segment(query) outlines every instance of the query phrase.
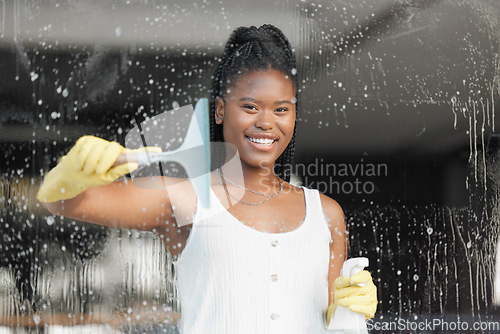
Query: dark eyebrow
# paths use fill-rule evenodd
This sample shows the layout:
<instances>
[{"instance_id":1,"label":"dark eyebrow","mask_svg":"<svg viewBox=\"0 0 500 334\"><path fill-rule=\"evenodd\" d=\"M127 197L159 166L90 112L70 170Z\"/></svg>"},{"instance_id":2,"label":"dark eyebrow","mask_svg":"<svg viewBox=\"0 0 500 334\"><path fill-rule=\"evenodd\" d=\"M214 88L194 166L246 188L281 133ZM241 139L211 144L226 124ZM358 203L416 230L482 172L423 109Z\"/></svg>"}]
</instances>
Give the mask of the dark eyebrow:
<instances>
[{"instance_id":1,"label":"dark eyebrow","mask_svg":"<svg viewBox=\"0 0 500 334\"><path fill-rule=\"evenodd\" d=\"M274 103L276 104L294 104L290 101L286 100L281 100L283 101L278 101Z\"/></svg>"},{"instance_id":2,"label":"dark eyebrow","mask_svg":"<svg viewBox=\"0 0 500 334\"><path fill-rule=\"evenodd\" d=\"M239 99L241 100L239 101L248 101L258 103L262 102L254 99L250 97L244 97ZM287 100L280 100L282 101L277 101L273 103L275 104L294 104L291 101Z\"/></svg>"}]
</instances>

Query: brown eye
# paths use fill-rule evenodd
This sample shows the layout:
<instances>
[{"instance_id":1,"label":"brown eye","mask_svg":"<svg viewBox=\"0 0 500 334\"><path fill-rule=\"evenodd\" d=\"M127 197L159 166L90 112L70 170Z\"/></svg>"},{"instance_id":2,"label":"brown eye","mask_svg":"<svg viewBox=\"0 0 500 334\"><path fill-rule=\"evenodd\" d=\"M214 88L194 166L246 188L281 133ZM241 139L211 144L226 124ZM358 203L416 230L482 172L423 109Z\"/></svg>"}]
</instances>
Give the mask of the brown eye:
<instances>
[{"instance_id":1,"label":"brown eye","mask_svg":"<svg viewBox=\"0 0 500 334\"><path fill-rule=\"evenodd\" d=\"M288 108L283 108L285 107L281 108L277 108L276 111L280 112L284 112L288 111Z\"/></svg>"}]
</instances>

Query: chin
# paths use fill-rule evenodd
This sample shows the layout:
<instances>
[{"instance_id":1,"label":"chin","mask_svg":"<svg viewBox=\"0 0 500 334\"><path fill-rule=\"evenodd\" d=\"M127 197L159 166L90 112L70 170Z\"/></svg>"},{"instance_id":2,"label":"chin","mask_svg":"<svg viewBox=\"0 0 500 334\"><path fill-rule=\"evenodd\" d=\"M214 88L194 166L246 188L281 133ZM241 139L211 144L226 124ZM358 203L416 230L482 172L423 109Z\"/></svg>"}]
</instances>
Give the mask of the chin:
<instances>
[{"instance_id":1,"label":"chin","mask_svg":"<svg viewBox=\"0 0 500 334\"><path fill-rule=\"evenodd\" d=\"M255 155L254 157L253 157L249 159L241 159L244 160L246 164L252 167L259 168L266 167L270 167L274 166L275 160L263 159L256 159Z\"/></svg>"}]
</instances>

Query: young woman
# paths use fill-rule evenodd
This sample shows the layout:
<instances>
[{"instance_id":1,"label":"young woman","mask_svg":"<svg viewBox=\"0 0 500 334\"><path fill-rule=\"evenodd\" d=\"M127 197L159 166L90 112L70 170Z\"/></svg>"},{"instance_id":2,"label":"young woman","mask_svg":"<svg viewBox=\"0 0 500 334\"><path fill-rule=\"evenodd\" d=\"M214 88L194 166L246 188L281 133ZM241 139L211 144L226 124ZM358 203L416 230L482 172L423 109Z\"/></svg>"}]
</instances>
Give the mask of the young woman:
<instances>
[{"instance_id":1,"label":"young woman","mask_svg":"<svg viewBox=\"0 0 500 334\"><path fill-rule=\"evenodd\" d=\"M377 306L376 291L369 272L363 271L351 279L338 276L346 255L346 227L341 207L332 199L313 189L291 186L288 168L292 162L295 145L298 82L295 57L288 41L279 29L269 24L259 27L238 27L230 36L213 80L210 109L211 141L230 143L236 147L241 164L243 178L239 180L227 165L212 171L211 204L209 209L201 206L188 181L163 177L168 190L138 188L132 182L114 181L138 167L133 163L112 167L118 155L126 151L121 145L91 136L82 137L56 167L47 174L37 197L53 213L102 225L149 230L159 233L175 260L182 311L181 333L321 333L339 304L368 317L373 317Z\"/></svg>"}]
</instances>

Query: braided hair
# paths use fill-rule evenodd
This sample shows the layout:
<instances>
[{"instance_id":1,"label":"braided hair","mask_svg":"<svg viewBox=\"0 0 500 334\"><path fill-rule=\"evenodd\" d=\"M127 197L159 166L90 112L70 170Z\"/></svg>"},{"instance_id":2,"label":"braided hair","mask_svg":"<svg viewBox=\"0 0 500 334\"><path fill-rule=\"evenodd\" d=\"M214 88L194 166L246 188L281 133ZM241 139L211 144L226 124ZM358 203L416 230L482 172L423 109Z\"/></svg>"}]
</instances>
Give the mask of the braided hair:
<instances>
[{"instance_id":1,"label":"braided hair","mask_svg":"<svg viewBox=\"0 0 500 334\"><path fill-rule=\"evenodd\" d=\"M210 134L211 142L223 142L223 125L215 123L215 101L217 97L224 99L226 91L226 86L237 81L237 77L253 71L278 70L291 78L296 92L296 113L298 113L298 84L296 60L289 42L281 30L271 24L265 24L258 28L254 26L248 27L239 27L232 32L226 44L223 55L213 77L210 99ZM295 149L295 139L297 120L295 120L294 132L289 144L276 161L274 171L281 178L288 183L290 179L290 172L289 168L293 160ZM221 157L214 157L215 160L219 159L219 166Z\"/></svg>"}]
</instances>

